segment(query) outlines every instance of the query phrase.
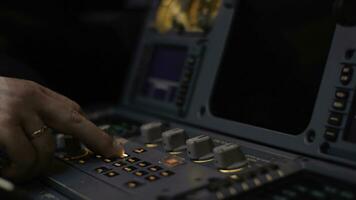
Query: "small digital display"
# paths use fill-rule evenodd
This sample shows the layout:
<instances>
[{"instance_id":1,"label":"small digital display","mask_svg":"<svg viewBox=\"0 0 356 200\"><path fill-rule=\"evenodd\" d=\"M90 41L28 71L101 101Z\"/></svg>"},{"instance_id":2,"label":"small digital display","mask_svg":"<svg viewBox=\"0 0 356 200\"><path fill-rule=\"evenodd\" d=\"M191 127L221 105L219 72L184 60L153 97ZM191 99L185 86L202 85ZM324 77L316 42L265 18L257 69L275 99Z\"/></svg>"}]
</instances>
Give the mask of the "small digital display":
<instances>
[{"instance_id":1,"label":"small digital display","mask_svg":"<svg viewBox=\"0 0 356 200\"><path fill-rule=\"evenodd\" d=\"M308 127L311 118L330 49L336 25L336 20L333 13L334 0L249 0L241 0L238 7L224 54L210 104L210 109L215 116L263 128L290 134L300 134Z\"/></svg>"},{"instance_id":2,"label":"small digital display","mask_svg":"<svg viewBox=\"0 0 356 200\"><path fill-rule=\"evenodd\" d=\"M172 102L174 101L177 93L184 65L187 57L187 53L188 49L185 47L169 46L165 46L156 46L153 51L151 59L148 65L147 70L146 76L143 87L142 92L144 96L163 101Z\"/></svg>"}]
</instances>

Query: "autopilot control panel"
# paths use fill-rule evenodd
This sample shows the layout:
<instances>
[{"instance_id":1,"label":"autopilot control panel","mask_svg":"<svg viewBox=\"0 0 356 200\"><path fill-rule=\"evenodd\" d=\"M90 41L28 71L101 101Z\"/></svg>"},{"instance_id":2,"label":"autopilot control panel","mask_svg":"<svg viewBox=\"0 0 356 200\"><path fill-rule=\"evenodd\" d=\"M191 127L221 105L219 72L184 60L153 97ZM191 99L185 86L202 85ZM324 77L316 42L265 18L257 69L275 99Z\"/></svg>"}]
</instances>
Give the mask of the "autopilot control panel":
<instances>
[{"instance_id":1,"label":"autopilot control panel","mask_svg":"<svg viewBox=\"0 0 356 200\"><path fill-rule=\"evenodd\" d=\"M120 137L126 151L122 157L114 159L93 153L73 138L57 137L62 145L56 155L56 161L51 172L40 183L60 194L63 199L190 199L269 199L273 200L312 199L352 200L356 198L356 77L356 5L354 0L274 0L270 1L256 0L154 0L151 5L138 47L126 83L122 101L112 109L97 111L89 115L94 122L109 134Z\"/></svg>"}]
</instances>

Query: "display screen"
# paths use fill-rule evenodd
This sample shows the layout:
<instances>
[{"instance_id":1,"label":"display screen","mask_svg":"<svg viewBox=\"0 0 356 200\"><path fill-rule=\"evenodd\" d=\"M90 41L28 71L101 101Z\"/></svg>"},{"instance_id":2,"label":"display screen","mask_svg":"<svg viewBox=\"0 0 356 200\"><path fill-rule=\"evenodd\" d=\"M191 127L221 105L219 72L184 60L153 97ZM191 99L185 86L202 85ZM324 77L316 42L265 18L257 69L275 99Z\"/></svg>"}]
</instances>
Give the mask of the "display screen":
<instances>
[{"instance_id":1,"label":"display screen","mask_svg":"<svg viewBox=\"0 0 356 200\"><path fill-rule=\"evenodd\" d=\"M147 68L148 70L144 82L142 93L145 96L153 98L158 100L171 102L175 100L176 95L179 85L183 68L187 55L187 47L167 46L156 46L153 51L151 59Z\"/></svg>"},{"instance_id":2,"label":"display screen","mask_svg":"<svg viewBox=\"0 0 356 200\"><path fill-rule=\"evenodd\" d=\"M273 0L269 1L261 0L242 0L238 7L216 81L214 90L210 103L210 110L215 116L264 128L291 134L298 134L303 132L307 127L310 121L330 48L336 24L333 14L334 0Z\"/></svg>"}]
</instances>

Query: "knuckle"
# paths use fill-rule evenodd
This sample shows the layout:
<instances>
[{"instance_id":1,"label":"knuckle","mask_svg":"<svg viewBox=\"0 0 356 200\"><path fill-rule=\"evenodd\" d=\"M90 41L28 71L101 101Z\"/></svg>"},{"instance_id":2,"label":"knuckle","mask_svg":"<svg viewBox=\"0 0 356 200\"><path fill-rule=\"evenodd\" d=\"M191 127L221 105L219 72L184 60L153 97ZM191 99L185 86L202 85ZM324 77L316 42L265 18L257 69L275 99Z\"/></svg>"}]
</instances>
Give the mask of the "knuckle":
<instances>
[{"instance_id":1,"label":"knuckle","mask_svg":"<svg viewBox=\"0 0 356 200\"><path fill-rule=\"evenodd\" d=\"M14 124L17 120L16 115L13 114L3 113L0 116L0 126L3 128L5 128L9 126L10 125Z\"/></svg>"},{"instance_id":2,"label":"knuckle","mask_svg":"<svg viewBox=\"0 0 356 200\"><path fill-rule=\"evenodd\" d=\"M72 105L74 109L74 110L81 111L82 110L81 106L77 103L73 101L72 104Z\"/></svg>"},{"instance_id":3,"label":"knuckle","mask_svg":"<svg viewBox=\"0 0 356 200\"><path fill-rule=\"evenodd\" d=\"M70 115L69 119L70 123L75 123L73 124L81 123L83 121L83 117L78 111L73 109L73 110L70 111Z\"/></svg>"},{"instance_id":4,"label":"knuckle","mask_svg":"<svg viewBox=\"0 0 356 200\"><path fill-rule=\"evenodd\" d=\"M37 84L37 83L30 81L25 81L22 86L23 87L19 88L18 93L20 97L20 98L25 99L36 96L40 93L40 90Z\"/></svg>"}]
</instances>

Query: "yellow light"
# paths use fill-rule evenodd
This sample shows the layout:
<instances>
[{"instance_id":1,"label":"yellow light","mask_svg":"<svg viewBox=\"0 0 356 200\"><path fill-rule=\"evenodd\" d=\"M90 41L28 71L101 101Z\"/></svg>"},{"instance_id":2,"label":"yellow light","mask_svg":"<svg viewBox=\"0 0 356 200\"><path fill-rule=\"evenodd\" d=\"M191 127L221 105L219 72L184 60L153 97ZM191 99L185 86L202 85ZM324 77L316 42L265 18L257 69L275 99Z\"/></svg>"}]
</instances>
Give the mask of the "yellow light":
<instances>
[{"instance_id":1,"label":"yellow light","mask_svg":"<svg viewBox=\"0 0 356 200\"><path fill-rule=\"evenodd\" d=\"M198 164L206 163L209 162L213 161L213 158L209 159L203 160L194 160L192 161Z\"/></svg>"},{"instance_id":2,"label":"yellow light","mask_svg":"<svg viewBox=\"0 0 356 200\"><path fill-rule=\"evenodd\" d=\"M154 148L158 146L158 144L150 143L148 143L144 145L148 148Z\"/></svg>"},{"instance_id":3,"label":"yellow light","mask_svg":"<svg viewBox=\"0 0 356 200\"><path fill-rule=\"evenodd\" d=\"M175 151L177 152L173 151L171 152L169 152L169 154L174 155L178 155L182 153L182 152Z\"/></svg>"},{"instance_id":4,"label":"yellow light","mask_svg":"<svg viewBox=\"0 0 356 200\"><path fill-rule=\"evenodd\" d=\"M241 171L245 168L238 168L236 169L220 169L218 170L222 173L236 173Z\"/></svg>"}]
</instances>

